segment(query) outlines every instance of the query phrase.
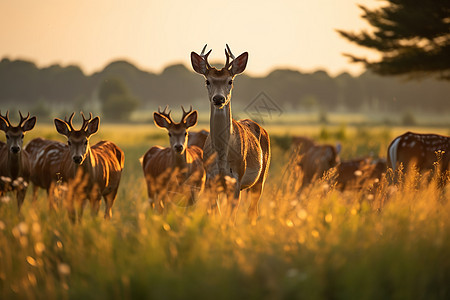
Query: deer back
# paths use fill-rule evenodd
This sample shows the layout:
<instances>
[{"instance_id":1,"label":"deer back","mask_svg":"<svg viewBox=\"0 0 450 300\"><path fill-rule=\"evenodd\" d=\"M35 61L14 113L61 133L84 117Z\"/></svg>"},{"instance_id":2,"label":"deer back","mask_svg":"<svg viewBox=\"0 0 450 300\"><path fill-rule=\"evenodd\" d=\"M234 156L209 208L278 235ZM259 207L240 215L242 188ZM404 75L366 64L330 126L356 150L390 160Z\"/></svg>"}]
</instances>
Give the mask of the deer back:
<instances>
[{"instance_id":1,"label":"deer back","mask_svg":"<svg viewBox=\"0 0 450 300\"><path fill-rule=\"evenodd\" d=\"M31 180L35 185L48 190L53 182L57 181L61 172L61 166L63 159L68 147L66 144L59 142L40 138L36 138L29 142L25 148L25 150L28 154L30 158L31 172Z\"/></svg>"}]
</instances>

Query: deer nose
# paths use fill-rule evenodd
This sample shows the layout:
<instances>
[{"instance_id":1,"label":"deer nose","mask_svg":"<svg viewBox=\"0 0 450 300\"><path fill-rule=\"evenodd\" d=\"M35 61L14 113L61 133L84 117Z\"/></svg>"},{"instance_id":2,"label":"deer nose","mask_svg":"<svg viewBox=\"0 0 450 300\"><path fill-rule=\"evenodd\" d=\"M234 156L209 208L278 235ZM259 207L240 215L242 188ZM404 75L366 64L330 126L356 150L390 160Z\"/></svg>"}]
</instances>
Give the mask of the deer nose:
<instances>
[{"instance_id":1,"label":"deer nose","mask_svg":"<svg viewBox=\"0 0 450 300\"><path fill-rule=\"evenodd\" d=\"M175 145L174 148L175 151L179 153L181 153L183 149L183 145Z\"/></svg>"},{"instance_id":2,"label":"deer nose","mask_svg":"<svg viewBox=\"0 0 450 300\"><path fill-rule=\"evenodd\" d=\"M73 159L74 163L79 164L81 164L82 160L82 157L80 156L74 156Z\"/></svg>"},{"instance_id":3,"label":"deer nose","mask_svg":"<svg viewBox=\"0 0 450 300\"><path fill-rule=\"evenodd\" d=\"M11 149L12 153L19 153L20 151L20 147L16 146L12 146Z\"/></svg>"},{"instance_id":4,"label":"deer nose","mask_svg":"<svg viewBox=\"0 0 450 300\"><path fill-rule=\"evenodd\" d=\"M223 104L224 104L225 100L225 97L221 95L217 95L213 97L213 101L214 105L219 106Z\"/></svg>"}]
</instances>

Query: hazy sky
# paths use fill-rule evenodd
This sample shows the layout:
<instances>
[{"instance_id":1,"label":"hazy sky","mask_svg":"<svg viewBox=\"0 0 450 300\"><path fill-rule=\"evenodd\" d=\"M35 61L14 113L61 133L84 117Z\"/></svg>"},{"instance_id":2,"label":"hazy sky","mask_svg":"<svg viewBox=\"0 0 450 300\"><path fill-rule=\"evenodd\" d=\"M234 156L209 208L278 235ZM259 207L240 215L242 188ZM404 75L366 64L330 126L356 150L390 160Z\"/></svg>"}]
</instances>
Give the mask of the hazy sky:
<instances>
[{"instance_id":1,"label":"hazy sky","mask_svg":"<svg viewBox=\"0 0 450 300\"><path fill-rule=\"evenodd\" d=\"M236 56L245 51L249 52L248 74L263 75L278 67L285 67L306 71L324 69L335 75L345 70L358 75L362 70L361 66L349 63L343 52L377 56L364 49L353 45L340 37L334 30L339 29L358 31L369 26L360 16L362 12L356 4L374 7L381 5L380 1L370 0L283 0L273 1L257 0L197 1L175 0L125 0L0 0L0 57L31 60L42 66L58 63L64 65L77 64L88 74L100 70L111 61L124 58L145 70L159 72L170 63L183 63L188 65L191 51L200 51L206 42L213 50L210 59L224 61L224 47L227 42Z\"/></svg>"}]
</instances>

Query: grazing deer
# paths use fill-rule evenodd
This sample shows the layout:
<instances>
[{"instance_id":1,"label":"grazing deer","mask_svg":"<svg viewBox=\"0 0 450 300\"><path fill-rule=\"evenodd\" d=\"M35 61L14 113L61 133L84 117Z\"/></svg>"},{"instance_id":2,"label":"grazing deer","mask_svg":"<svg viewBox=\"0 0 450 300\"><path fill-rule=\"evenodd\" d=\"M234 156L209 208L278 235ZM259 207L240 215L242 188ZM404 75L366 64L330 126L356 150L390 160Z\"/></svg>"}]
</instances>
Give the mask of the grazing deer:
<instances>
[{"instance_id":1,"label":"grazing deer","mask_svg":"<svg viewBox=\"0 0 450 300\"><path fill-rule=\"evenodd\" d=\"M306 153L310 148L316 145L314 141L314 140L311 139L307 137L301 136L294 136L292 139L292 149L294 154L295 152L295 155L302 155Z\"/></svg>"},{"instance_id":2,"label":"grazing deer","mask_svg":"<svg viewBox=\"0 0 450 300\"><path fill-rule=\"evenodd\" d=\"M26 132L32 130L36 123L36 117L29 118L30 114L25 117L24 118L19 110L20 120L18 126L12 126L9 118L9 114L8 110L5 116L0 115L0 130L4 131L6 136L6 143L0 149L0 195L10 190L16 190L16 194L18 209L20 210L24 200L30 176L30 164L28 154L22 149L24 136Z\"/></svg>"},{"instance_id":3,"label":"grazing deer","mask_svg":"<svg viewBox=\"0 0 450 300\"><path fill-rule=\"evenodd\" d=\"M301 158L299 164L302 170L303 174L303 178L302 187L309 185L314 179L318 179L322 177L325 173L327 171L337 165L339 161L338 152L339 154L340 147L335 147L331 145L313 145Z\"/></svg>"},{"instance_id":4,"label":"grazing deer","mask_svg":"<svg viewBox=\"0 0 450 300\"><path fill-rule=\"evenodd\" d=\"M388 167L393 169L394 171L402 164L405 171L414 166L420 171L434 170L436 161L440 164L437 170L443 174L450 169L450 137L434 134L419 134L410 132L406 132L393 140L388 148L387 159Z\"/></svg>"},{"instance_id":5,"label":"grazing deer","mask_svg":"<svg viewBox=\"0 0 450 300\"><path fill-rule=\"evenodd\" d=\"M25 150L29 154L31 169L31 175L30 179L33 184L33 201L37 200L37 195L38 187L45 189L49 198L49 206L53 207L53 189L59 178L60 168L65 154L68 150L68 146L66 144L56 141L39 138L35 138L26 145Z\"/></svg>"},{"instance_id":6,"label":"grazing deer","mask_svg":"<svg viewBox=\"0 0 450 300\"><path fill-rule=\"evenodd\" d=\"M121 175L124 165L124 154L120 148L113 143L108 141L101 141L91 147L89 143L89 138L99 130L100 117L96 117L92 119L92 112L87 120L82 112L83 123L80 130L74 130L72 122L74 114L73 112L69 119L61 120L57 118L54 121L57 132L67 137L68 142L68 146L65 150L60 170L62 180L69 183L69 191L77 194L73 195L80 200L78 218L81 219L86 200L90 201L92 213L97 215L99 209L102 195L105 201L105 219L109 219L112 215L112 207L115 200L120 181ZM72 200L69 203L69 214L72 221L75 221L75 211Z\"/></svg>"},{"instance_id":7,"label":"grazing deer","mask_svg":"<svg viewBox=\"0 0 450 300\"><path fill-rule=\"evenodd\" d=\"M380 181L387 168L386 161L383 159L360 158L358 159L354 159L341 161L336 167L336 187L341 190L344 190L348 188L353 188L360 189L361 187L376 183Z\"/></svg>"},{"instance_id":8,"label":"grazing deer","mask_svg":"<svg viewBox=\"0 0 450 300\"><path fill-rule=\"evenodd\" d=\"M204 159L207 176L207 181L214 180L217 176L224 186L225 177L229 176L236 180L232 198L232 206L234 213L239 203L241 190L249 189L251 198L248 214L253 223L258 215L258 204L268 172L271 154L269 134L257 123L248 119L236 121L232 118L231 107L231 93L234 77L245 70L248 58L248 52L244 53L235 58L227 44L225 49L226 61L225 66L219 70L209 64L208 57L212 50L205 54L206 44L199 56L196 52L191 52L191 62L194 70L205 77L211 111L210 116L210 134L206 140L204 148Z\"/></svg>"},{"instance_id":9,"label":"grazing deer","mask_svg":"<svg viewBox=\"0 0 450 300\"><path fill-rule=\"evenodd\" d=\"M149 149L144 155L141 160L145 178L147 185L148 194L151 205L161 213L166 205L166 196L183 203L189 205L194 203L198 195L203 189L205 180L205 172L203 166L203 153L202 149L194 145L189 147L188 134L189 129L197 124L198 111L190 109L187 113L182 106L183 114L180 123L174 122L166 107L162 113L160 109L154 113L154 122L159 128L163 128L167 130L170 138L170 147L166 148L155 146ZM169 192L171 195L164 195Z\"/></svg>"}]
</instances>

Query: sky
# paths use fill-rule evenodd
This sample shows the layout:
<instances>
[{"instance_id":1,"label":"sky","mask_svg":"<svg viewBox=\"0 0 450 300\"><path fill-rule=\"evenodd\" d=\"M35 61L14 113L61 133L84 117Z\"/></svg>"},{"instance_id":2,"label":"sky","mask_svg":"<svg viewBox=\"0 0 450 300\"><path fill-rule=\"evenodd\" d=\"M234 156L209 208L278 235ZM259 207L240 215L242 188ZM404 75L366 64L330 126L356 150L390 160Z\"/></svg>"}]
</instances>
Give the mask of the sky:
<instances>
[{"instance_id":1,"label":"sky","mask_svg":"<svg viewBox=\"0 0 450 300\"><path fill-rule=\"evenodd\" d=\"M256 0L197 1L175 0L123 0L0 0L0 58L31 60L41 67L57 64L65 66L73 64L80 66L87 75L102 70L107 64L115 60L124 59L147 71L160 72L167 66L174 63L182 63L190 67L190 51L200 52L205 43L213 50L209 60L225 62L224 47L227 42L235 56L248 50L249 58L246 73L255 76L263 76L277 68L287 68L307 72L325 70L333 75L346 71L354 75L360 74L364 69L360 64L352 64L341 53L350 53L377 59L378 54L352 44L339 36L337 28L356 32L370 27L361 17L362 12L357 5L361 4L370 7L377 7L383 4L375 0L280 0L276 1Z\"/></svg>"}]
</instances>

